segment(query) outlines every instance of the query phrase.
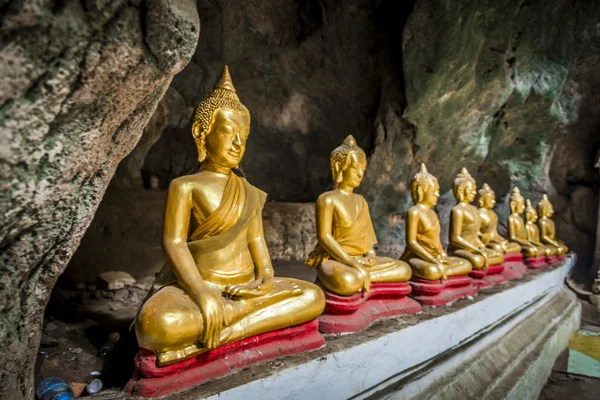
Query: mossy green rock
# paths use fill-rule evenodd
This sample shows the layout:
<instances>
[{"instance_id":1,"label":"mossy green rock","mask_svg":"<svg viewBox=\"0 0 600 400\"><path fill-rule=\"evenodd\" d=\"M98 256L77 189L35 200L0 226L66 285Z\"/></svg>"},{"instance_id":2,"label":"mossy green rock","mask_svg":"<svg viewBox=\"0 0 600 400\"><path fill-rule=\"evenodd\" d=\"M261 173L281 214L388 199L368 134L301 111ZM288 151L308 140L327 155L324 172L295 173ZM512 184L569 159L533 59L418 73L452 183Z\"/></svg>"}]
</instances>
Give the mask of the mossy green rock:
<instances>
[{"instance_id":1,"label":"mossy green rock","mask_svg":"<svg viewBox=\"0 0 600 400\"><path fill-rule=\"evenodd\" d=\"M587 263L593 252L593 234L582 220L596 221L596 206L586 207L587 217L575 217L582 208L582 197L571 194L583 191L589 195L585 201L597 205L597 173L594 169L594 158L600 142L600 73L597 67L600 60L600 37L597 26L600 15L600 3L589 1L579 2L576 8L570 1L530 2L513 0L460 2L424 0L417 1L402 34L405 99L384 94L384 100L379 111L376 144L365 183L382 248L400 251L404 244L403 214L411 204L409 182L422 161L439 180L443 194L438 209L443 227L442 241L447 241L447 215L454 202L449 190L452 181L462 167L466 167L481 185L486 182L496 191L500 221L503 225L508 212L507 195L515 184L535 204L546 191L555 205L558 234L568 240L576 236L571 246ZM404 114L397 112L405 104Z\"/></svg>"}]
</instances>

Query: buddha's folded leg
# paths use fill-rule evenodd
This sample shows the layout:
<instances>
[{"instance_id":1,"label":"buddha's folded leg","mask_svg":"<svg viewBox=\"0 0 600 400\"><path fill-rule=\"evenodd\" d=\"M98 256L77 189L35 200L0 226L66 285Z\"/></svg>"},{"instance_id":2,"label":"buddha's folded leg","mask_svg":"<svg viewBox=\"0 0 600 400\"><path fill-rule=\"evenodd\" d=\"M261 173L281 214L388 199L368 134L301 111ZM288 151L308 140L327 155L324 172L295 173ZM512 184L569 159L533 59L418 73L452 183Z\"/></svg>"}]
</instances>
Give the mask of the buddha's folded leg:
<instances>
[{"instance_id":1,"label":"buddha's folded leg","mask_svg":"<svg viewBox=\"0 0 600 400\"><path fill-rule=\"evenodd\" d=\"M483 256L479 254L475 254L463 249L459 249L454 251L454 255L461 258L468 260L471 264L473 269L479 270L483 268L485 264L485 260Z\"/></svg>"},{"instance_id":2,"label":"buddha's folded leg","mask_svg":"<svg viewBox=\"0 0 600 400\"><path fill-rule=\"evenodd\" d=\"M544 247L546 247L546 254L548 257L552 257L558 255L560 248L561 247L557 247L551 244L548 244Z\"/></svg>"},{"instance_id":3,"label":"buddha's folded leg","mask_svg":"<svg viewBox=\"0 0 600 400\"><path fill-rule=\"evenodd\" d=\"M448 257L448 264L446 268L446 276L462 276L467 275L472 272L473 267L471 263L467 259L456 257Z\"/></svg>"},{"instance_id":4,"label":"buddha's folded leg","mask_svg":"<svg viewBox=\"0 0 600 400\"><path fill-rule=\"evenodd\" d=\"M491 265L495 265L500 264L504 261L504 257L503 252L498 252L494 250L490 249L486 249L486 253L488 258L488 266Z\"/></svg>"},{"instance_id":5,"label":"buddha's folded leg","mask_svg":"<svg viewBox=\"0 0 600 400\"><path fill-rule=\"evenodd\" d=\"M413 276L424 279L429 280L438 280L442 279L443 275L443 271L444 267L416 258L412 258L407 261L412 270Z\"/></svg>"},{"instance_id":6,"label":"buddha's folded leg","mask_svg":"<svg viewBox=\"0 0 600 400\"><path fill-rule=\"evenodd\" d=\"M152 350L156 352L176 351L196 343L203 329L203 318L199 308L182 289L176 286L167 286L155 293L143 306L137 319L135 326L136 333L140 347Z\"/></svg>"},{"instance_id":7,"label":"buddha's folded leg","mask_svg":"<svg viewBox=\"0 0 600 400\"><path fill-rule=\"evenodd\" d=\"M344 296L349 296L353 295L363 287L363 279L357 270L334 260L327 260L317 267L318 277L322 285L329 291L336 294Z\"/></svg>"},{"instance_id":8,"label":"buddha's folded leg","mask_svg":"<svg viewBox=\"0 0 600 400\"><path fill-rule=\"evenodd\" d=\"M243 300L241 307L234 307L235 312L245 314L240 318L239 314L234 317L235 322L226 328L227 342L238 341L248 337L309 322L319 316L325 309L325 295L319 287L309 282L288 278L275 278L274 286L271 292L286 291L291 287L297 287L301 288L301 294L297 294L264 307L257 307L259 303L258 299Z\"/></svg>"},{"instance_id":9,"label":"buddha's folded leg","mask_svg":"<svg viewBox=\"0 0 600 400\"><path fill-rule=\"evenodd\" d=\"M386 257L375 257L376 265L372 267L369 267L370 277L371 282L392 283L409 281L412 275L412 271L409 265L402 261Z\"/></svg>"},{"instance_id":10,"label":"buddha's folded leg","mask_svg":"<svg viewBox=\"0 0 600 400\"><path fill-rule=\"evenodd\" d=\"M569 250L567 246L564 241L560 240L557 240L557 242L561 245L561 249L560 255L568 254Z\"/></svg>"},{"instance_id":11,"label":"buddha's folded leg","mask_svg":"<svg viewBox=\"0 0 600 400\"><path fill-rule=\"evenodd\" d=\"M520 253L521 251L521 247L518 243L514 242L508 242L507 240L506 245L506 253Z\"/></svg>"},{"instance_id":12,"label":"buddha's folded leg","mask_svg":"<svg viewBox=\"0 0 600 400\"><path fill-rule=\"evenodd\" d=\"M504 250L502 244L497 242L490 242L487 244L487 248L489 248L497 252L503 252Z\"/></svg>"},{"instance_id":13,"label":"buddha's folded leg","mask_svg":"<svg viewBox=\"0 0 600 400\"><path fill-rule=\"evenodd\" d=\"M522 245L522 249L521 251L526 258L537 257L544 254L543 252L539 252L541 251L536 247L532 245Z\"/></svg>"}]
</instances>

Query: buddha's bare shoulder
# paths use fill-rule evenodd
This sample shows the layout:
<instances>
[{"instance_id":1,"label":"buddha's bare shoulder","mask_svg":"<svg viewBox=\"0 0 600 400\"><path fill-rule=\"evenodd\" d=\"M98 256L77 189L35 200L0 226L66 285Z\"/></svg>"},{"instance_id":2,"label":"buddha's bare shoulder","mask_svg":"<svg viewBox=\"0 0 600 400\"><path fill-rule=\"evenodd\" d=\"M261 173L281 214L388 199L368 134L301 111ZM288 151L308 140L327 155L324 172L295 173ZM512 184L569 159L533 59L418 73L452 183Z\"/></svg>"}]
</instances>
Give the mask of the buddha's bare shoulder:
<instances>
[{"instance_id":1,"label":"buddha's bare shoulder","mask_svg":"<svg viewBox=\"0 0 600 400\"><path fill-rule=\"evenodd\" d=\"M170 185L170 192L182 193L191 192L202 192L217 187L224 187L228 179L209 172L197 172L199 173L179 177L173 180Z\"/></svg>"},{"instance_id":2,"label":"buddha's bare shoulder","mask_svg":"<svg viewBox=\"0 0 600 400\"><path fill-rule=\"evenodd\" d=\"M340 196L340 194L336 191L330 191L322 193L318 198L317 201L317 206L331 206L335 204L338 200Z\"/></svg>"}]
</instances>

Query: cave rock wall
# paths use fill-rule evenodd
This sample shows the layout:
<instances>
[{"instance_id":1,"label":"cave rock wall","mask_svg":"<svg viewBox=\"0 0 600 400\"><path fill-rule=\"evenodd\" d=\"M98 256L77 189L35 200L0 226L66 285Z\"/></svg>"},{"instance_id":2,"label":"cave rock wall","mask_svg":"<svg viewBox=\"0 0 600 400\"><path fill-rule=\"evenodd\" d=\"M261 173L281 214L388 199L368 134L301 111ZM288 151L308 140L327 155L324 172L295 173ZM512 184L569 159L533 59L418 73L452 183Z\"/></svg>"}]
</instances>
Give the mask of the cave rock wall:
<instances>
[{"instance_id":1,"label":"cave rock wall","mask_svg":"<svg viewBox=\"0 0 600 400\"><path fill-rule=\"evenodd\" d=\"M8 399L33 399L33 373L44 309L57 277L61 274L89 224L119 161L132 150L175 74L183 68L194 52L200 29L195 1L186 0L175 2L159 0L137 1L13 1L0 1L0 66L0 183L0 324L0 397Z\"/></svg>"}]
</instances>

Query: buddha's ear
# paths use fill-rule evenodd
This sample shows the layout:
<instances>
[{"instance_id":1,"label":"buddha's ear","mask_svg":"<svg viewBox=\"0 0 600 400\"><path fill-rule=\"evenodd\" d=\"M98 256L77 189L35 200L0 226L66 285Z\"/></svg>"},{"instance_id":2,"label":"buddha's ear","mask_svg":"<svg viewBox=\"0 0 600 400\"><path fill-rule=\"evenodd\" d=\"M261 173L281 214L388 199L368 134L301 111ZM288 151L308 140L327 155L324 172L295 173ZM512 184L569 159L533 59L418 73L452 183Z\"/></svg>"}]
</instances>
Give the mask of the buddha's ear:
<instances>
[{"instance_id":1,"label":"buddha's ear","mask_svg":"<svg viewBox=\"0 0 600 400\"><path fill-rule=\"evenodd\" d=\"M417 195L418 203L419 203L423 200L424 194L425 193L423 188L420 184L417 188Z\"/></svg>"},{"instance_id":2,"label":"buddha's ear","mask_svg":"<svg viewBox=\"0 0 600 400\"><path fill-rule=\"evenodd\" d=\"M334 180L336 184L337 184L341 183L343 179L342 174L342 166L340 162L336 161L334 164L334 169L335 173Z\"/></svg>"},{"instance_id":3,"label":"buddha's ear","mask_svg":"<svg viewBox=\"0 0 600 400\"><path fill-rule=\"evenodd\" d=\"M197 147L198 153L198 162L202 162L206 157L205 136L203 135L199 124L194 124L192 127L192 134Z\"/></svg>"}]
</instances>

